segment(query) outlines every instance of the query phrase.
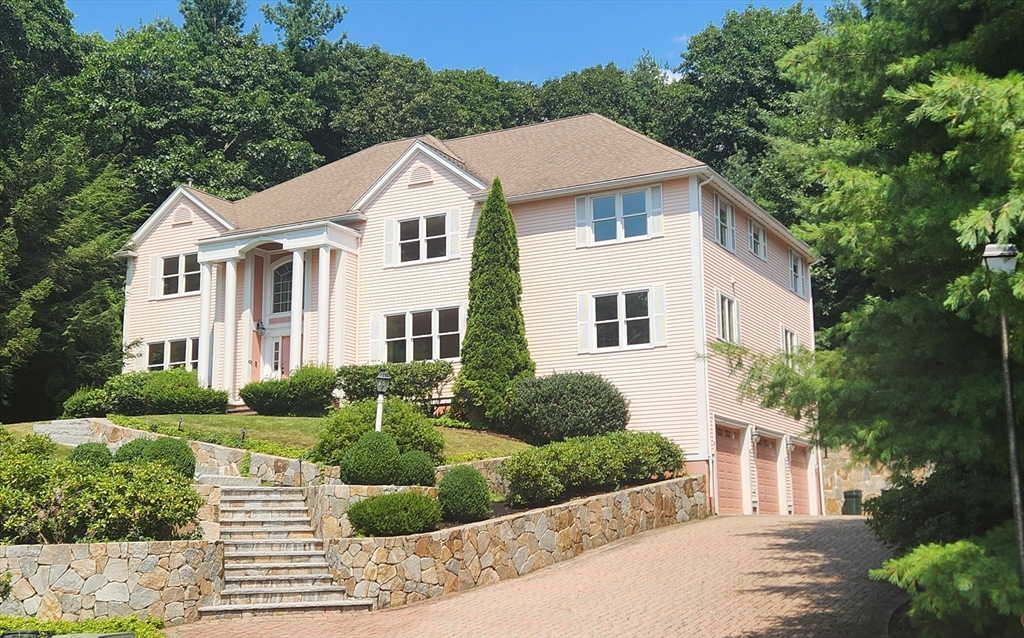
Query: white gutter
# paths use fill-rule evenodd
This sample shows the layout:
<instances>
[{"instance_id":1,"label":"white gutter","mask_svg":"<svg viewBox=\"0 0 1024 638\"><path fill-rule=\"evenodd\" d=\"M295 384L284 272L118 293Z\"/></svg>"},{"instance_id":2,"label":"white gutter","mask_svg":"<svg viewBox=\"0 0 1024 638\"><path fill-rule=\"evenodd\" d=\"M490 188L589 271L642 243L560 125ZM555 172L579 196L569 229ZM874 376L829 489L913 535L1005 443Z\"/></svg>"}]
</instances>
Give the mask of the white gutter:
<instances>
[{"instance_id":1,"label":"white gutter","mask_svg":"<svg viewBox=\"0 0 1024 638\"><path fill-rule=\"evenodd\" d=\"M685 177L692 175L705 173L708 169L704 166L689 168L604 181L587 184L509 196L505 198L509 204L526 202L549 198L587 193L602 190L607 190ZM485 201L489 193L484 191L470 196L471 200L479 202Z\"/></svg>"}]
</instances>

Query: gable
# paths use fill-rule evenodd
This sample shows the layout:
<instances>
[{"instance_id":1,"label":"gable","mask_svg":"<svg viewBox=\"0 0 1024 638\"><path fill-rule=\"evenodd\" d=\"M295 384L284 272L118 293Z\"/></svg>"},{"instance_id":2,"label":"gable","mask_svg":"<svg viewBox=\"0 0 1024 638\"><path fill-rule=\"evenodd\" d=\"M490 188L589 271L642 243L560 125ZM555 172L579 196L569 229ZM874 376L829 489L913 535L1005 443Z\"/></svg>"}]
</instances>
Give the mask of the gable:
<instances>
[{"instance_id":1,"label":"gable","mask_svg":"<svg viewBox=\"0 0 1024 638\"><path fill-rule=\"evenodd\" d=\"M234 229L229 222L180 186L160 205L133 235L128 242L128 246L137 249L153 234L158 232L162 235L180 232L196 238L197 234L203 237L215 236Z\"/></svg>"},{"instance_id":2,"label":"gable","mask_svg":"<svg viewBox=\"0 0 1024 638\"><path fill-rule=\"evenodd\" d=\"M489 188L487 184L439 151L417 140L389 168L351 207L352 210L362 211L373 204L383 192L394 187L427 185L433 182L433 176L444 174L445 180L452 183L459 182L470 193ZM410 185L410 178L415 182Z\"/></svg>"}]
</instances>

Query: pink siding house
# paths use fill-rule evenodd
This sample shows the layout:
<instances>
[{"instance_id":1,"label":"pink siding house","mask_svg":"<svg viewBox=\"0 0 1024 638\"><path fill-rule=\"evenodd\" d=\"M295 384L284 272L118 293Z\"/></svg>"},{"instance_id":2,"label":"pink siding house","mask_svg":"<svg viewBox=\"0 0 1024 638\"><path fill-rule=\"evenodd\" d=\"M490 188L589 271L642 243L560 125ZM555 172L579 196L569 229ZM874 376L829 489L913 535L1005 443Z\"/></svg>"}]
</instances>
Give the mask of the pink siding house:
<instances>
[{"instance_id":1,"label":"pink siding house","mask_svg":"<svg viewBox=\"0 0 1024 638\"><path fill-rule=\"evenodd\" d=\"M471 251L477 217L492 179L501 177L519 232L525 323L530 350L539 372L584 371L601 373L630 399L632 429L662 432L685 449L690 472L708 475L716 511L739 513L820 514L821 510L820 454L803 435L805 424L737 399L737 383L720 359L703 357L714 340L734 341L765 353L813 345L808 247L705 164L595 114L444 141L425 136L381 144L234 203L183 185L175 190L120 252L127 262L124 340L141 344L129 369L148 370L179 366L197 370L201 384L227 390L238 403L238 389L249 381L282 376L304 362L340 365L444 358L457 363L465 322Z\"/></svg>"}]
</instances>

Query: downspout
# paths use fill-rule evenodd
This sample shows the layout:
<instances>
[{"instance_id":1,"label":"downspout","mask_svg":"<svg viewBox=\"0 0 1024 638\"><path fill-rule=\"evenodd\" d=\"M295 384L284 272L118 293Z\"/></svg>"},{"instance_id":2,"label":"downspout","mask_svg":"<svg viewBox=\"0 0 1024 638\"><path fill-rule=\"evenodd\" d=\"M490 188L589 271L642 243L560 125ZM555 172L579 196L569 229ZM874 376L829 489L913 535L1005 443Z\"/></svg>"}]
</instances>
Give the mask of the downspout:
<instances>
[{"instance_id":1,"label":"downspout","mask_svg":"<svg viewBox=\"0 0 1024 638\"><path fill-rule=\"evenodd\" d=\"M709 429L709 464L708 489L713 506L712 513L717 515L719 506L718 493L717 468L717 450L714 444L715 431L714 424L714 414L710 407L710 397L707 371L704 375L704 386L702 390L708 407L707 414L708 422L701 425ZM705 180L697 184L697 210L699 217L703 220L703 203L702 188L713 180L713 174ZM701 237L698 243L701 253L701 267L704 268L703 251L703 221L701 221ZM707 356L707 323L703 324L704 355ZM703 273L701 273L702 286L699 292L702 304L704 304L704 297L706 292L703 285Z\"/></svg>"}]
</instances>

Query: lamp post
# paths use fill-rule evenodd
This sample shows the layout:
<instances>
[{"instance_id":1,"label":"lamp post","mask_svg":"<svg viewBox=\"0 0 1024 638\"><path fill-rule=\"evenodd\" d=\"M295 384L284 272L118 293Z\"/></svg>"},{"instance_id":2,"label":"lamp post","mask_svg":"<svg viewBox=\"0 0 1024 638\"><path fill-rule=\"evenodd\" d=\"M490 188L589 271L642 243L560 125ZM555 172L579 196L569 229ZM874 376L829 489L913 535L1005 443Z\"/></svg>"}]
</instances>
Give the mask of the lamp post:
<instances>
[{"instance_id":1,"label":"lamp post","mask_svg":"<svg viewBox=\"0 0 1024 638\"><path fill-rule=\"evenodd\" d=\"M1000 309L1001 346L1006 416L1011 482L1012 500L1017 546L1017 553L1019 576L1019 582L1024 589L1024 513L1022 507L1018 452L1016 436L1015 415L1010 368L1008 330L1005 310ZM994 273L1010 274L1014 272L1016 267L1018 250L1014 244L990 244L985 247L983 258L988 269Z\"/></svg>"},{"instance_id":2,"label":"lamp post","mask_svg":"<svg viewBox=\"0 0 1024 638\"><path fill-rule=\"evenodd\" d=\"M379 433L382 429L382 416L383 412L384 396L388 388L391 379L386 369L382 369L376 378L376 382L378 393L375 426L375 430Z\"/></svg>"}]
</instances>

